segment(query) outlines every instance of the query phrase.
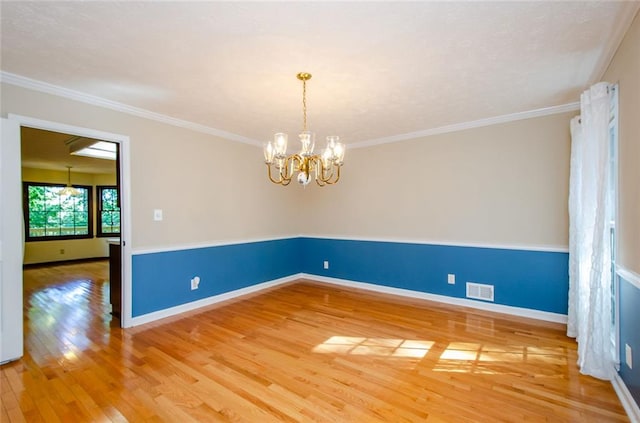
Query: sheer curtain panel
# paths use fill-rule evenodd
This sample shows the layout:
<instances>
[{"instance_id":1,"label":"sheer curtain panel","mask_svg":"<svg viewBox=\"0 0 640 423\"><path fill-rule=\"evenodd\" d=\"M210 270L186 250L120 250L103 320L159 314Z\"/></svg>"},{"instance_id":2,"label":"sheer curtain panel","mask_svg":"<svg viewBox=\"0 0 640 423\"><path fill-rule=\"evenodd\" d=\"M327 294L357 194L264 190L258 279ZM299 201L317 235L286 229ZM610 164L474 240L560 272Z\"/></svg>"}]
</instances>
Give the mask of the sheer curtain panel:
<instances>
[{"instance_id":1,"label":"sheer curtain panel","mask_svg":"<svg viewBox=\"0 0 640 423\"><path fill-rule=\"evenodd\" d=\"M578 345L578 363L581 373L608 380L613 377L614 365L611 312L611 250L609 228L610 204L608 200L609 188L609 127L610 107L609 84L602 82L593 86L581 95L581 115L571 120L571 151L569 209L570 226L569 249L569 284L568 335L576 338Z\"/></svg>"}]
</instances>

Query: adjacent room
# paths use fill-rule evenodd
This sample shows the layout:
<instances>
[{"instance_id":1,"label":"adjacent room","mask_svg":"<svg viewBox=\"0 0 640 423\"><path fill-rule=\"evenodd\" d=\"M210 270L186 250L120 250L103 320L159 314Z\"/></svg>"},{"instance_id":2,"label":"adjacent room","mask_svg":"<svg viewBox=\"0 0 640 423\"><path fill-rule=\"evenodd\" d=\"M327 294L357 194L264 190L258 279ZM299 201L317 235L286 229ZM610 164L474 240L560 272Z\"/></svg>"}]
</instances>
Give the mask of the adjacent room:
<instances>
[{"instance_id":1,"label":"adjacent room","mask_svg":"<svg viewBox=\"0 0 640 423\"><path fill-rule=\"evenodd\" d=\"M640 422L640 165L640 1L509 2L58 2L1 1L0 104L2 139L0 146L0 421L485 422L489 421Z\"/></svg>"}]
</instances>

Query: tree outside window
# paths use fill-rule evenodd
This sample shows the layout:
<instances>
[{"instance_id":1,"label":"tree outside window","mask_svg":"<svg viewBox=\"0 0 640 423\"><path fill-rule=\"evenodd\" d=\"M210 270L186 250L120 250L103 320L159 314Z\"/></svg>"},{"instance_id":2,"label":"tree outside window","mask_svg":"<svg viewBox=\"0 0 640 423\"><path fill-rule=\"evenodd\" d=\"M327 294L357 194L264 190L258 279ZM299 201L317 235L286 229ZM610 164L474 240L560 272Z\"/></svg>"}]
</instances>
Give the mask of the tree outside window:
<instances>
[{"instance_id":1,"label":"tree outside window","mask_svg":"<svg viewBox=\"0 0 640 423\"><path fill-rule=\"evenodd\" d=\"M97 237L120 236L120 211L118 199L118 191L116 186L97 186L98 199L97 232Z\"/></svg>"},{"instance_id":2,"label":"tree outside window","mask_svg":"<svg viewBox=\"0 0 640 423\"><path fill-rule=\"evenodd\" d=\"M59 195L60 190L64 189L64 185L28 182L24 182L23 187L26 241L39 241L82 238L93 238L92 204L92 186L74 186L81 194L77 196Z\"/></svg>"}]
</instances>

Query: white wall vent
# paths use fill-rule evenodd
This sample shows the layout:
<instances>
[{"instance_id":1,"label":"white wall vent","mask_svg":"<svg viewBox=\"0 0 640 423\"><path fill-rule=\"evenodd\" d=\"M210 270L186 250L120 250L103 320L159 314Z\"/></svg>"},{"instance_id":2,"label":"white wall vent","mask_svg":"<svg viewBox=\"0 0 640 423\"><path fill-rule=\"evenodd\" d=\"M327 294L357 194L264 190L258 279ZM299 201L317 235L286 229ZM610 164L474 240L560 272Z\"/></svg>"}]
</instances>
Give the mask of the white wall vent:
<instances>
[{"instance_id":1,"label":"white wall vent","mask_svg":"<svg viewBox=\"0 0 640 423\"><path fill-rule=\"evenodd\" d=\"M494 301L494 286L492 285L475 283L471 282L466 282L466 297L488 301Z\"/></svg>"}]
</instances>

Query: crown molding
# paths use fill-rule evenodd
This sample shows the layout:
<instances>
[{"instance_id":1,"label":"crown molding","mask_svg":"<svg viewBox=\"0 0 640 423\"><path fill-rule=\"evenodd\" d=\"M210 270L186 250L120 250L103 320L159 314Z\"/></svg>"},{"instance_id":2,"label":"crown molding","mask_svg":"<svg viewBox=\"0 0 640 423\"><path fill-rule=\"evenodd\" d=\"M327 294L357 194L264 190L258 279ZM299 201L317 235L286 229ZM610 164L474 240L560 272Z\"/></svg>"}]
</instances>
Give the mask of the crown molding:
<instances>
[{"instance_id":1,"label":"crown molding","mask_svg":"<svg viewBox=\"0 0 640 423\"><path fill-rule=\"evenodd\" d=\"M223 138L229 140L261 147L262 143L257 140L203 125L175 118L77 91L3 71L0 71L0 82L54 95L97 106L187 129ZM366 147L410 140L418 138L504 123L526 119L579 110L579 102L565 104L472 121L465 122L408 133L374 139L348 144L349 149Z\"/></svg>"},{"instance_id":2,"label":"crown molding","mask_svg":"<svg viewBox=\"0 0 640 423\"><path fill-rule=\"evenodd\" d=\"M175 118L99 97L40 81L7 72L0 71L0 82L54 95L92 105L106 108L131 115L144 118L179 127L215 136L229 140L256 146L263 145L259 141L236 134L199 124Z\"/></svg>"},{"instance_id":3,"label":"crown molding","mask_svg":"<svg viewBox=\"0 0 640 423\"><path fill-rule=\"evenodd\" d=\"M505 115L498 116L466 122L462 122L450 125L397 135L358 142L348 145L348 149L367 147L410 140L425 137L441 134L454 132L481 127L544 116L579 110L580 106L579 101L565 104Z\"/></svg>"}]
</instances>

